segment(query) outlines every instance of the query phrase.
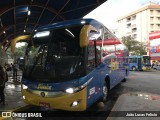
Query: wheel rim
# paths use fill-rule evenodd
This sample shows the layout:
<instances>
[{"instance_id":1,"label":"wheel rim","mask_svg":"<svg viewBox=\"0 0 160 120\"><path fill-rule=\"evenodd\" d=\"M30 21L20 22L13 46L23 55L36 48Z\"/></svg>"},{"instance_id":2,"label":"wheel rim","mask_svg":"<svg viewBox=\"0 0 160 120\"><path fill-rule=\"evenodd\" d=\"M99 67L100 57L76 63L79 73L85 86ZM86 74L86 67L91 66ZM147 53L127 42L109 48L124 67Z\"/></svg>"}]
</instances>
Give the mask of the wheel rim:
<instances>
[{"instance_id":1,"label":"wheel rim","mask_svg":"<svg viewBox=\"0 0 160 120\"><path fill-rule=\"evenodd\" d=\"M108 94L108 90L105 84L103 87L103 100L106 100Z\"/></svg>"},{"instance_id":2,"label":"wheel rim","mask_svg":"<svg viewBox=\"0 0 160 120\"><path fill-rule=\"evenodd\" d=\"M134 67L131 69L134 71L137 69Z\"/></svg>"}]
</instances>

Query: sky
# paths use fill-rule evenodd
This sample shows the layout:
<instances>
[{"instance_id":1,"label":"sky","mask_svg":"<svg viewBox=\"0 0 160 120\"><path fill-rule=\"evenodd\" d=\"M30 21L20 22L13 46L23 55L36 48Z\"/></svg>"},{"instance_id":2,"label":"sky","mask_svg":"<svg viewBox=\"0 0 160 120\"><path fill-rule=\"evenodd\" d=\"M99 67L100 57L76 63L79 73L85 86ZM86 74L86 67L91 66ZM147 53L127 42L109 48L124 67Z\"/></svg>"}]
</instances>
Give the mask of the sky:
<instances>
[{"instance_id":1,"label":"sky","mask_svg":"<svg viewBox=\"0 0 160 120\"><path fill-rule=\"evenodd\" d=\"M16 48L19 47L21 47L25 45L27 43L23 42L20 42L16 43Z\"/></svg>"},{"instance_id":2,"label":"sky","mask_svg":"<svg viewBox=\"0 0 160 120\"><path fill-rule=\"evenodd\" d=\"M112 29L116 29L118 26L117 22L116 22L118 18L123 16L134 11L135 10L136 10L142 6L150 1L158 3L160 3L160 0L109 0L107 1L91 12L84 17L85 18L91 18L95 19L104 24L107 28Z\"/></svg>"}]
</instances>

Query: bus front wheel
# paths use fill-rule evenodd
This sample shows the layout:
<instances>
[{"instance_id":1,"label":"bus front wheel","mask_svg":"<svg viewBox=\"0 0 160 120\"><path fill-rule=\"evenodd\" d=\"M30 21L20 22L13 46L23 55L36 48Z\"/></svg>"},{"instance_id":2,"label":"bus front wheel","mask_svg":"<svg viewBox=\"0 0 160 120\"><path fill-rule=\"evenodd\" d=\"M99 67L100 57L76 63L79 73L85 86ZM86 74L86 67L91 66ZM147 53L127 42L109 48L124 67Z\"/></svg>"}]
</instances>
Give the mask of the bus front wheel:
<instances>
[{"instance_id":1,"label":"bus front wheel","mask_svg":"<svg viewBox=\"0 0 160 120\"><path fill-rule=\"evenodd\" d=\"M105 101L107 100L108 92L107 83L105 82L103 86L103 95L102 100Z\"/></svg>"},{"instance_id":2,"label":"bus front wheel","mask_svg":"<svg viewBox=\"0 0 160 120\"><path fill-rule=\"evenodd\" d=\"M132 68L132 71L136 71L136 67L134 65Z\"/></svg>"}]
</instances>

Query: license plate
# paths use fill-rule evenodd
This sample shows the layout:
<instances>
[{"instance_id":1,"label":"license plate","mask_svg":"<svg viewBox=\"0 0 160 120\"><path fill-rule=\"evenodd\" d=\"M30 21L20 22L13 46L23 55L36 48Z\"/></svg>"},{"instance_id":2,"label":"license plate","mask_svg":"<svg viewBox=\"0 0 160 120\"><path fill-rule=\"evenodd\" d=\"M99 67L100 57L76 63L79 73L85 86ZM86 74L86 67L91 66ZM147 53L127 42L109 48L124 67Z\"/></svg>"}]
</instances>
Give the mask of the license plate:
<instances>
[{"instance_id":1,"label":"license plate","mask_svg":"<svg viewBox=\"0 0 160 120\"><path fill-rule=\"evenodd\" d=\"M50 108L50 104L48 103L43 102L39 102L39 106L47 108Z\"/></svg>"}]
</instances>

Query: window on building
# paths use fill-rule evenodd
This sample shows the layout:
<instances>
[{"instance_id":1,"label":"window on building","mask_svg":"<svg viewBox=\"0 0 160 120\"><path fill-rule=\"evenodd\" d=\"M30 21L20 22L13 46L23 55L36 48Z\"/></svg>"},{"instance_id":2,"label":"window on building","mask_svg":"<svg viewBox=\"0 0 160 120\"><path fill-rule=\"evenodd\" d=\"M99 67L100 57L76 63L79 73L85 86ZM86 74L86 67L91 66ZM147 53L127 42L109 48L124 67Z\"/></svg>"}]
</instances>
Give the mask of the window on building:
<instances>
[{"instance_id":1,"label":"window on building","mask_svg":"<svg viewBox=\"0 0 160 120\"><path fill-rule=\"evenodd\" d=\"M153 10L150 10L150 14L153 15Z\"/></svg>"},{"instance_id":2,"label":"window on building","mask_svg":"<svg viewBox=\"0 0 160 120\"><path fill-rule=\"evenodd\" d=\"M132 31L132 33L137 32L137 28L133 28Z\"/></svg>"},{"instance_id":3,"label":"window on building","mask_svg":"<svg viewBox=\"0 0 160 120\"><path fill-rule=\"evenodd\" d=\"M132 27L136 27L136 24L132 24Z\"/></svg>"},{"instance_id":4,"label":"window on building","mask_svg":"<svg viewBox=\"0 0 160 120\"><path fill-rule=\"evenodd\" d=\"M128 28L132 27L131 26L131 23L130 23L125 26Z\"/></svg>"},{"instance_id":5,"label":"window on building","mask_svg":"<svg viewBox=\"0 0 160 120\"><path fill-rule=\"evenodd\" d=\"M126 18L126 22L127 22L131 21L131 17L127 17L129 18Z\"/></svg>"},{"instance_id":6,"label":"window on building","mask_svg":"<svg viewBox=\"0 0 160 120\"><path fill-rule=\"evenodd\" d=\"M156 14L160 14L160 10L155 11L158 13Z\"/></svg>"},{"instance_id":7,"label":"window on building","mask_svg":"<svg viewBox=\"0 0 160 120\"><path fill-rule=\"evenodd\" d=\"M153 22L154 22L154 18L152 17L150 17L150 21Z\"/></svg>"},{"instance_id":8,"label":"window on building","mask_svg":"<svg viewBox=\"0 0 160 120\"><path fill-rule=\"evenodd\" d=\"M157 26L157 29L160 29L160 24L155 25Z\"/></svg>"},{"instance_id":9,"label":"window on building","mask_svg":"<svg viewBox=\"0 0 160 120\"><path fill-rule=\"evenodd\" d=\"M137 37L137 34L133 34L132 37L134 39L138 38Z\"/></svg>"},{"instance_id":10,"label":"window on building","mask_svg":"<svg viewBox=\"0 0 160 120\"><path fill-rule=\"evenodd\" d=\"M136 15L134 15L133 17L132 15L132 20L135 20L136 19Z\"/></svg>"},{"instance_id":11,"label":"window on building","mask_svg":"<svg viewBox=\"0 0 160 120\"><path fill-rule=\"evenodd\" d=\"M154 29L154 24L151 24L150 27L152 29Z\"/></svg>"}]
</instances>

